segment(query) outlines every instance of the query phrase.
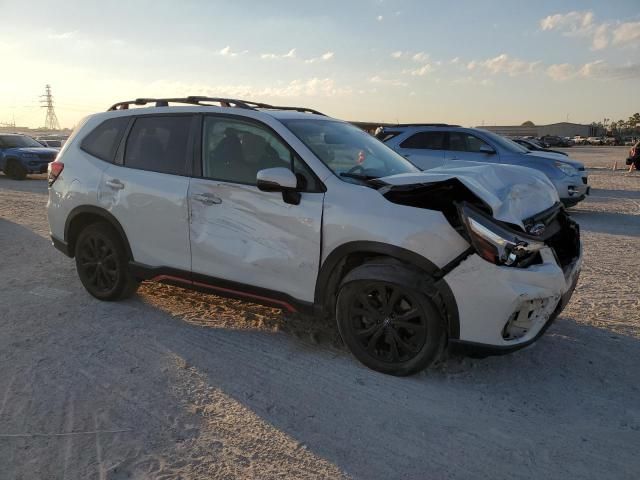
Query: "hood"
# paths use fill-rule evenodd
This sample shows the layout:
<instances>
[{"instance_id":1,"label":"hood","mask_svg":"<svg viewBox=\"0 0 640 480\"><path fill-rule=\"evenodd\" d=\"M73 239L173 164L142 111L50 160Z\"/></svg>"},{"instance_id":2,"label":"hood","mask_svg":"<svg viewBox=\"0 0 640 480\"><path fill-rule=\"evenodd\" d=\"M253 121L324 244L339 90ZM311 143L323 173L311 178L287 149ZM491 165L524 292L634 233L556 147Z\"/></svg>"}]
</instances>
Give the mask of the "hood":
<instances>
[{"instance_id":1,"label":"hood","mask_svg":"<svg viewBox=\"0 0 640 480\"><path fill-rule=\"evenodd\" d=\"M475 164L456 167L440 167L417 173L399 174L378 179L387 185L380 190L391 190L395 187L415 185L418 187L430 184L436 184L456 178L476 196L492 209L494 219L524 227L523 220L533 216L551 207L559 201L557 190L544 174L533 169L518 166L497 164Z\"/></svg>"},{"instance_id":2,"label":"hood","mask_svg":"<svg viewBox=\"0 0 640 480\"><path fill-rule=\"evenodd\" d=\"M526 157L537 157L554 160L561 161L570 165L578 169L584 169L584 163L572 159L567 156L560 153L549 152L539 151L531 151Z\"/></svg>"},{"instance_id":3,"label":"hood","mask_svg":"<svg viewBox=\"0 0 640 480\"><path fill-rule=\"evenodd\" d=\"M29 154L34 154L43 157L48 157L55 156L59 153L59 149L44 147L17 147L13 148L9 148L4 151L14 153L17 155L28 153Z\"/></svg>"}]
</instances>

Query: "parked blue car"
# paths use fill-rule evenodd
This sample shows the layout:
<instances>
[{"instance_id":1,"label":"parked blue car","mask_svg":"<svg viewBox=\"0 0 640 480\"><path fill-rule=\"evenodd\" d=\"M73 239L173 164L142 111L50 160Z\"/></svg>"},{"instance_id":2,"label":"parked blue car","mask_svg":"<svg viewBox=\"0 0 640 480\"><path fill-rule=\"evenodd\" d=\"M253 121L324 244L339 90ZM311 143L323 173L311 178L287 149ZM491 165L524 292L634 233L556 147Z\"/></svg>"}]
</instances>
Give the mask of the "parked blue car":
<instances>
[{"instance_id":1,"label":"parked blue car","mask_svg":"<svg viewBox=\"0 0 640 480\"><path fill-rule=\"evenodd\" d=\"M12 179L21 180L25 178L27 174L34 173L45 173L49 163L55 160L58 153L58 149L44 147L44 146L32 138L25 135L15 134L0 134L0 170Z\"/></svg>"}]
</instances>

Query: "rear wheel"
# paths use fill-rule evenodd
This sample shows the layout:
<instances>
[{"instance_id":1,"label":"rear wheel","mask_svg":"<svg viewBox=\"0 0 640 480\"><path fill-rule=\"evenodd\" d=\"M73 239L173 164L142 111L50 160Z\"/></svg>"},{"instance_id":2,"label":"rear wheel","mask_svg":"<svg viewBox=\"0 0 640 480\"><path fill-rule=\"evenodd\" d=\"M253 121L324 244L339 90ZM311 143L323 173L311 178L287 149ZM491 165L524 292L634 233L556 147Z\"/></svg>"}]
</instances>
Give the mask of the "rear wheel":
<instances>
[{"instance_id":1,"label":"rear wheel","mask_svg":"<svg viewBox=\"0 0 640 480\"><path fill-rule=\"evenodd\" d=\"M15 180L22 180L26 178L28 172L26 168L19 162L15 160L9 160L5 167L5 174L9 177Z\"/></svg>"},{"instance_id":2,"label":"rear wheel","mask_svg":"<svg viewBox=\"0 0 640 480\"><path fill-rule=\"evenodd\" d=\"M129 259L121 238L111 226L105 223L96 223L88 226L81 231L75 243L75 257L77 270L82 284L89 293L98 299L108 301L124 299L135 293L139 284L129 271L128 266Z\"/></svg>"},{"instance_id":3,"label":"rear wheel","mask_svg":"<svg viewBox=\"0 0 640 480\"><path fill-rule=\"evenodd\" d=\"M376 275L376 279L385 276L386 280L370 279L344 280L340 288L336 308L338 327L342 338L356 358L368 367L383 373L402 376L415 373L427 367L440 356L446 339L443 317L425 294L402 281L398 281L397 267L388 270L389 275Z\"/></svg>"}]
</instances>

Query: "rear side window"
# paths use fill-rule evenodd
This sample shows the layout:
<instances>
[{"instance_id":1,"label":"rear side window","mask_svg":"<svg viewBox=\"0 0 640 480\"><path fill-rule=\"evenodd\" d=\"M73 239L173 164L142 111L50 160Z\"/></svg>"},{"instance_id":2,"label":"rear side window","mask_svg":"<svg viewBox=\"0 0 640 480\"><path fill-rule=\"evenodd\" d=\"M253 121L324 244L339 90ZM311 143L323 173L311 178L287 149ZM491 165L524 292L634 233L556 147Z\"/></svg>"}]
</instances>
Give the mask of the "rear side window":
<instances>
[{"instance_id":1,"label":"rear side window","mask_svg":"<svg viewBox=\"0 0 640 480\"><path fill-rule=\"evenodd\" d=\"M82 142L81 149L98 158L108 162L113 162L119 144L129 121L129 117L120 117L107 120L98 125Z\"/></svg>"},{"instance_id":2,"label":"rear side window","mask_svg":"<svg viewBox=\"0 0 640 480\"><path fill-rule=\"evenodd\" d=\"M136 119L127 140L124 157L124 166L131 168L180 175L186 175L188 170L186 166L192 162L190 135L193 116L145 116Z\"/></svg>"},{"instance_id":3,"label":"rear side window","mask_svg":"<svg viewBox=\"0 0 640 480\"><path fill-rule=\"evenodd\" d=\"M444 149L445 136L445 132L418 132L401 143L400 147L403 148L421 149L440 150Z\"/></svg>"}]
</instances>

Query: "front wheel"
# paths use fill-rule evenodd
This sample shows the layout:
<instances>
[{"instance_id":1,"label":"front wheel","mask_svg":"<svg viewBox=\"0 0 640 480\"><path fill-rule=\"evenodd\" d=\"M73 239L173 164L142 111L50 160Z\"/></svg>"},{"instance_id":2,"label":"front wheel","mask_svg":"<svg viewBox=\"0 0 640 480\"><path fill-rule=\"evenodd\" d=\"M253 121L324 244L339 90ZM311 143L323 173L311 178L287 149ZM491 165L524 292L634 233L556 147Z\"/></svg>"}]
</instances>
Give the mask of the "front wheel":
<instances>
[{"instance_id":1,"label":"front wheel","mask_svg":"<svg viewBox=\"0 0 640 480\"><path fill-rule=\"evenodd\" d=\"M121 238L111 226L105 223L96 223L88 226L80 233L75 244L75 253L76 267L81 281L86 290L93 296L99 299L108 301L124 299L132 295L137 289L139 283L131 274L128 269L129 259Z\"/></svg>"},{"instance_id":2,"label":"front wheel","mask_svg":"<svg viewBox=\"0 0 640 480\"><path fill-rule=\"evenodd\" d=\"M6 165L5 170L5 174L10 178L16 180L24 180L28 173L26 168L19 162L15 160L9 160Z\"/></svg>"},{"instance_id":3,"label":"front wheel","mask_svg":"<svg viewBox=\"0 0 640 480\"><path fill-rule=\"evenodd\" d=\"M340 287L336 308L338 327L343 340L357 359L370 368L388 374L402 376L413 374L427 367L440 356L446 339L444 320L441 314L432 304L425 294L412 288L405 283L394 281L394 272L390 270L386 280L371 279L345 280Z\"/></svg>"}]
</instances>

